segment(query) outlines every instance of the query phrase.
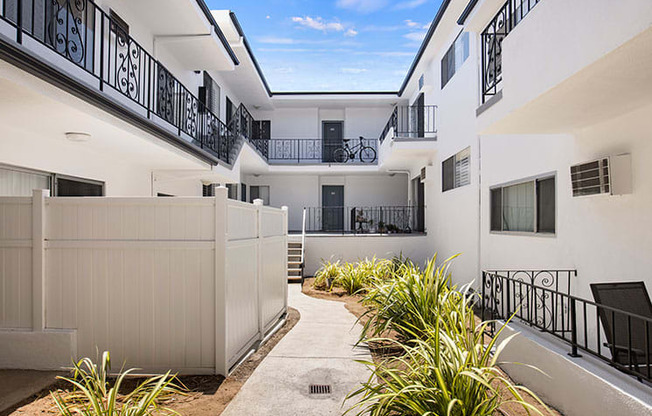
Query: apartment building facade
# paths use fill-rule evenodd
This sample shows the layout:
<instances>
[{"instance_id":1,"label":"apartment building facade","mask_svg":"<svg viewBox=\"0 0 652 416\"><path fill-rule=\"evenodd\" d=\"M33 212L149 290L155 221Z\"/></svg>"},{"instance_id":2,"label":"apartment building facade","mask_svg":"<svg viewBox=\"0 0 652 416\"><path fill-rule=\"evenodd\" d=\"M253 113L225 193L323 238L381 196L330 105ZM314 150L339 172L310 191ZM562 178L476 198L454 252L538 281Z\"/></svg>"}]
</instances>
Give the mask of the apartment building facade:
<instances>
[{"instance_id":1,"label":"apartment building facade","mask_svg":"<svg viewBox=\"0 0 652 416\"><path fill-rule=\"evenodd\" d=\"M307 233L305 273L313 273L325 257L353 260L361 256L402 254L420 262L436 253L443 259L461 252L452 269L453 282L484 288L483 270L573 270L567 283L572 295L592 300L591 283L637 280L652 286L649 228L652 193L648 187L652 105L652 3L646 0L575 0L444 0L399 91L273 93L234 12L209 10L202 0L81 1L0 0L0 118L4 126L0 149L0 196L26 196L35 188L48 188L54 196L212 196L216 185L227 185L230 198L250 202L257 198L274 207L288 206L288 230ZM638 401L649 400L649 392L626 384ZM601 330L586 326L586 342ZM146 18L155 5L158 19ZM353 146L352 154L337 151Z\"/></svg>"}]
</instances>

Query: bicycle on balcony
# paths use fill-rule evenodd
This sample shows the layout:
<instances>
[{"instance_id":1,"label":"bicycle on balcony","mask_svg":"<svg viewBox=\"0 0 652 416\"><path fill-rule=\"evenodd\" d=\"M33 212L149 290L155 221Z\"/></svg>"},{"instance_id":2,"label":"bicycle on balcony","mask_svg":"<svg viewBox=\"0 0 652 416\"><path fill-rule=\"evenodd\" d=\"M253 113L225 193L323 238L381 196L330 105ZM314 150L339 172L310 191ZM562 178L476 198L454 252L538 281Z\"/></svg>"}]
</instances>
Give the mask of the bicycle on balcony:
<instances>
[{"instance_id":1,"label":"bicycle on balcony","mask_svg":"<svg viewBox=\"0 0 652 416\"><path fill-rule=\"evenodd\" d=\"M376 150L364 143L364 137L360 136L359 139L359 143L352 146L349 143L351 139L343 139L343 146L338 148L333 151L333 160L338 163L347 163L345 162L355 160L356 155L362 163L372 163L376 161Z\"/></svg>"}]
</instances>

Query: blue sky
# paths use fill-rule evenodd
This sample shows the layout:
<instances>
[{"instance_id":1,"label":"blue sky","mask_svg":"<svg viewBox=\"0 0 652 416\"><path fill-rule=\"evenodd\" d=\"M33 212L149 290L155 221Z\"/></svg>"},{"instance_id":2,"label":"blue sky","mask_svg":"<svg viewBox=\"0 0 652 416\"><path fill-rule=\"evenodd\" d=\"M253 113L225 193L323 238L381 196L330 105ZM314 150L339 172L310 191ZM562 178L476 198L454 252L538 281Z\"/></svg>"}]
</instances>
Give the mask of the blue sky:
<instances>
[{"instance_id":1,"label":"blue sky","mask_svg":"<svg viewBox=\"0 0 652 416\"><path fill-rule=\"evenodd\" d=\"M273 91L394 91L398 90L428 28L440 5L440 0L205 0L211 9L230 9L235 12Z\"/></svg>"}]
</instances>

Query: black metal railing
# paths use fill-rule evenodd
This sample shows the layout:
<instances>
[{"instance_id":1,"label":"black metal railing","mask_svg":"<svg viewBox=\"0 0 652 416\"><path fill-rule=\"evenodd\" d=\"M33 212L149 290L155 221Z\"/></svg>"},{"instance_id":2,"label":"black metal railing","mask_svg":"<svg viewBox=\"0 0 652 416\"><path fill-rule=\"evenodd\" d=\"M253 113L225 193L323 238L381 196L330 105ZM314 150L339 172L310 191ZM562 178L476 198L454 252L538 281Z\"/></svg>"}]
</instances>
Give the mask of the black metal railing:
<instances>
[{"instance_id":1,"label":"black metal railing","mask_svg":"<svg viewBox=\"0 0 652 416\"><path fill-rule=\"evenodd\" d=\"M193 144L212 153L224 162L233 163L229 156L234 138L228 127L157 60L151 55L114 20L91 0L5 0L0 11L0 19L16 28L16 42L23 44L26 36L51 50L83 70L98 81L98 88L102 91L109 87L145 110L148 118L155 116L167 122L176 129L179 136L187 135Z\"/></svg>"},{"instance_id":2,"label":"black metal railing","mask_svg":"<svg viewBox=\"0 0 652 416\"><path fill-rule=\"evenodd\" d=\"M539 330L550 334L570 344L569 355L575 357L582 351L599 358L620 370L641 379L652 382L651 344L652 319L574 296L570 294L570 280L578 274L575 270L544 270L540 271L484 271L482 275L482 289L481 318L491 320L504 320L511 317ZM609 320L611 328L605 329L601 325L601 317ZM627 340L620 345L613 340L622 339ZM490 327L491 331L495 331L495 324Z\"/></svg>"},{"instance_id":3,"label":"black metal railing","mask_svg":"<svg viewBox=\"0 0 652 416\"><path fill-rule=\"evenodd\" d=\"M356 153L357 149L353 149L353 158L348 158L343 162L339 162L334 155L335 151L343 147L343 143L339 142L327 141L320 139L254 139L250 141L259 151L265 155L269 163L274 164L320 164L324 163L331 164L377 164L377 158L371 162L364 158L361 160L358 153ZM378 150L378 141L375 139L362 139L363 146L371 147L376 153ZM350 146L359 145L359 139L353 139L349 141Z\"/></svg>"},{"instance_id":4,"label":"black metal railing","mask_svg":"<svg viewBox=\"0 0 652 416\"><path fill-rule=\"evenodd\" d=\"M437 106L431 105L415 105L411 106L396 106L393 111L379 138L381 144L389 134L392 134L392 138L413 138L417 139L435 136L437 132L436 117Z\"/></svg>"},{"instance_id":5,"label":"black metal railing","mask_svg":"<svg viewBox=\"0 0 652 416\"><path fill-rule=\"evenodd\" d=\"M425 232L424 220L425 208L413 206L377 206L373 207L365 206L354 207L346 206L336 206L332 207L304 207L306 214L306 232L315 233L379 234L400 234L421 233Z\"/></svg>"},{"instance_id":6,"label":"black metal railing","mask_svg":"<svg viewBox=\"0 0 652 416\"><path fill-rule=\"evenodd\" d=\"M501 8L486 28L481 34L482 50L482 102L485 103L488 98L497 94L499 90L502 79L502 43L504 39L512 30L534 7L541 0L508 0Z\"/></svg>"}]
</instances>

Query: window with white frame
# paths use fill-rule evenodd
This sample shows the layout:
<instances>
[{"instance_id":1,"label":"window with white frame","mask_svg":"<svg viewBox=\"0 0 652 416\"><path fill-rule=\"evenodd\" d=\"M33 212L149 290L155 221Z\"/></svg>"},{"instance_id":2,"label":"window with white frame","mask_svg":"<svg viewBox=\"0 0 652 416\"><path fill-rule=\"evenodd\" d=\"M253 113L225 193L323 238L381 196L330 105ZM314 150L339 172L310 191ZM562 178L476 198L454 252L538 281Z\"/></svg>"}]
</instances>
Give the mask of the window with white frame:
<instances>
[{"instance_id":1,"label":"window with white frame","mask_svg":"<svg viewBox=\"0 0 652 416\"><path fill-rule=\"evenodd\" d=\"M468 147L447 159L442 164L442 191L445 192L449 190L470 184L470 147Z\"/></svg>"},{"instance_id":2,"label":"window with white frame","mask_svg":"<svg viewBox=\"0 0 652 416\"><path fill-rule=\"evenodd\" d=\"M265 206L270 204L270 186L250 186L249 189L250 198L250 202L252 202L256 199L262 199Z\"/></svg>"},{"instance_id":3,"label":"window with white frame","mask_svg":"<svg viewBox=\"0 0 652 416\"><path fill-rule=\"evenodd\" d=\"M509 185L494 187L490 189L490 203L491 231L500 232L556 233L556 181L555 176L546 176Z\"/></svg>"},{"instance_id":4,"label":"window with white frame","mask_svg":"<svg viewBox=\"0 0 652 416\"><path fill-rule=\"evenodd\" d=\"M461 32L441 60L441 88L445 88L444 87L466 60L469 56L469 32Z\"/></svg>"}]
</instances>

